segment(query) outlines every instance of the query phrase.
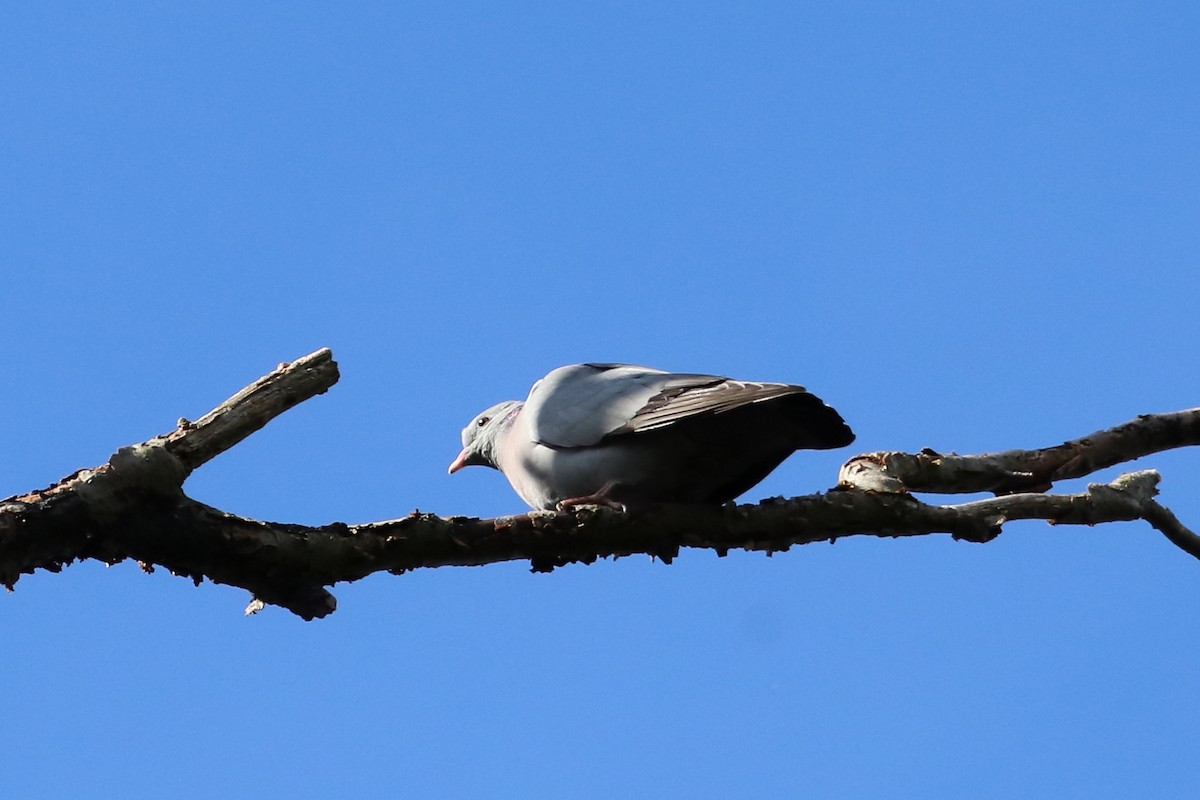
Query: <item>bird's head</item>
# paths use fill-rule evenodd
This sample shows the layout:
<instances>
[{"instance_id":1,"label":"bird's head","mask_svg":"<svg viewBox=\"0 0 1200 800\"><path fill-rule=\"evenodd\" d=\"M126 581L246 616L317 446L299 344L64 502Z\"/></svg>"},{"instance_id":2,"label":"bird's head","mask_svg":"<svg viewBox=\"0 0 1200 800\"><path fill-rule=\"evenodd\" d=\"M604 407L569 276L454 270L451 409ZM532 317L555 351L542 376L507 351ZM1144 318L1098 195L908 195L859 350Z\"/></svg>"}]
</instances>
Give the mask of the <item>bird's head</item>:
<instances>
[{"instance_id":1,"label":"bird's head","mask_svg":"<svg viewBox=\"0 0 1200 800\"><path fill-rule=\"evenodd\" d=\"M505 401L491 407L475 417L461 432L463 449L449 466L448 471L451 475L465 466L480 465L499 469L497 458L500 439L512 424L523 404L519 401Z\"/></svg>"}]
</instances>

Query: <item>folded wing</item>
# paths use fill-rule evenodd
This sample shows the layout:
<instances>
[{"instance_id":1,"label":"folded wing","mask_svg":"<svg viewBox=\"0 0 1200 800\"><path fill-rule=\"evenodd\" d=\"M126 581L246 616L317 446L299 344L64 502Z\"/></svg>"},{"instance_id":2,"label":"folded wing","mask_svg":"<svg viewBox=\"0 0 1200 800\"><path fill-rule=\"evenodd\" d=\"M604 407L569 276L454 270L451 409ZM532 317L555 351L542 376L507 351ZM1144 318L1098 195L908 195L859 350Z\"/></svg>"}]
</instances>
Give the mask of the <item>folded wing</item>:
<instances>
[{"instance_id":1,"label":"folded wing","mask_svg":"<svg viewBox=\"0 0 1200 800\"><path fill-rule=\"evenodd\" d=\"M524 407L532 440L552 447L567 448L593 445L610 436L652 431L697 418L721 414L790 395L805 396L805 415L816 414L829 441L807 446L840 447L854 438L837 414L799 386L776 383L748 382L710 375L669 373L636 365L592 363L568 366L554 370L534 386Z\"/></svg>"}]
</instances>

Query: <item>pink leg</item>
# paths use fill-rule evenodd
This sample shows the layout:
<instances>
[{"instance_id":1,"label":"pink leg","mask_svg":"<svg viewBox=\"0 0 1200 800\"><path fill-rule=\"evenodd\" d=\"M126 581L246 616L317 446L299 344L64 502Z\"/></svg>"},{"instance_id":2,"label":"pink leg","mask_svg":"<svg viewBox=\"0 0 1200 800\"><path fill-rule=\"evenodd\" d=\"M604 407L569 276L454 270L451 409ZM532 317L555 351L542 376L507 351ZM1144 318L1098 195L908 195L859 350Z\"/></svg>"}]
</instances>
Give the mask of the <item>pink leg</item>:
<instances>
[{"instance_id":1,"label":"pink leg","mask_svg":"<svg viewBox=\"0 0 1200 800\"><path fill-rule=\"evenodd\" d=\"M558 510L565 510L572 507L583 505L600 505L624 512L626 509L625 505L612 499L608 495L617 484L611 481L605 484L593 494L569 498L560 501L557 505Z\"/></svg>"}]
</instances>

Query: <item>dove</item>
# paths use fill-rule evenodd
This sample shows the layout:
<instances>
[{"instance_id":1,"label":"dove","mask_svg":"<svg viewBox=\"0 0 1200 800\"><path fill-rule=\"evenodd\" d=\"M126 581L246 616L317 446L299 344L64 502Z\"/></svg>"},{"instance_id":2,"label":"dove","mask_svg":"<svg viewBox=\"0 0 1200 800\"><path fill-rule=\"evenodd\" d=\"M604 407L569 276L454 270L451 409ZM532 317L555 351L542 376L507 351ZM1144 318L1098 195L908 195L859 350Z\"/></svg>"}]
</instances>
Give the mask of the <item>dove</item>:
<instances>
[{"instance_id":1,"label":"dove","mask_svg":"<svg viewBox=\"0 0 1200 800\"><path fill-rule=\"evenodd\" d=\"M451 474L469 465L489 466L502 472L518 495L533 509L560 509L583 504L599 504L625 509L665 503L720 505L754 487L794 451L801 449L831 449L848 445L856 438L839 413L801 386L779 383L742 381L716 375L671 373L643 366L611 363L587 363L559 367L534 384L525 401L502 401L479 414L461 431L463 449L448 467Z\"/></svg>"}]
</instances>

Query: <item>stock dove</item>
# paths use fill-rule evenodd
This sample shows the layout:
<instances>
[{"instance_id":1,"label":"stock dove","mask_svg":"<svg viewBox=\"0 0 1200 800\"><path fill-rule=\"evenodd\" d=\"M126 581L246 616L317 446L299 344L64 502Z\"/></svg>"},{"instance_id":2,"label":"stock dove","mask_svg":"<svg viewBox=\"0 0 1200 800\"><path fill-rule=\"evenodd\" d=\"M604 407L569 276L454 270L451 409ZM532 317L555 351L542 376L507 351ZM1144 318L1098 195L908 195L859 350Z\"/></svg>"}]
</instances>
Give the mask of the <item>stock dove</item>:
<instances>
[{"instance_id":1,"label":"stock dove","mask_svg":"<svg viewBox=\"0 0 1200 800\"><path fill-rule=\"evenodd\" d=\"M589 503L625 507L667 502L717 505L729 501L756 485L796 449L832 449L850 444L855 436L838 413L802 387L788 384L740 381L713 375L671 373L634 365L592 363L559 367L534 384L526 401L504 401L483 412L462 430L463 450L448 467L451 474L470 464L494 467L503 473L519 496L534 509L554 509Z\"/></svg>"}]
</instances>

